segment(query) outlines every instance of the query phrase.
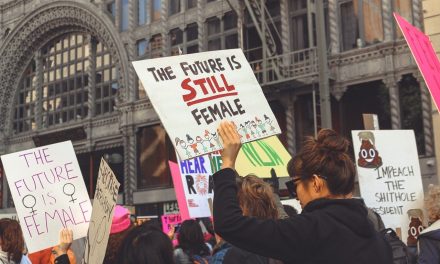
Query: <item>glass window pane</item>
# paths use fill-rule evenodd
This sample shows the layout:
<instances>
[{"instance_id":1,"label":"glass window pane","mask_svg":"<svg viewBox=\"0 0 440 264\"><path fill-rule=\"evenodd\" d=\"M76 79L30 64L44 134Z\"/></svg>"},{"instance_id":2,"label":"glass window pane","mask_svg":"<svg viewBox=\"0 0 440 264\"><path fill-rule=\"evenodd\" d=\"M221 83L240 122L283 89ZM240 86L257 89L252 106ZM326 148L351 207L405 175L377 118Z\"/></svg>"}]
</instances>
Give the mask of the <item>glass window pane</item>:
<instances>
[{"instance_id":1,"label":"glass window pane","mask_svg":"<svg viewBox=\"0 0 440 264\"><path fill-rule=\"evenodd\" d=\"M187 0L187 9L189 9L193 8L197 6L197 0Z\"/></svg>"},{"instance_id":2,"label":"glass window pane","mask_svg":"<svg viewBox=\"0 0 440 264\"><path fill-rule=\"evenodd\" d=\"M161 0L152 0L152 20L155 21L160 20L161 14Z\"/></svg>"},{"instance_id":3,"label":"glass window pane","mask_svg":"<svg viewBox=\"0 0 440 264\"><path fill-rule=\"evenodd\" d=\"M147 0L138 0L138 23L139 25L143 25L147 23L148 18L147 9Z\"/></svg>"},{"instance_id":4,"label":"glass window pane","mask_svg":"<svg viewBox=\"0 0 440 264\"><path fill-rule=\"evenodd\" d=\"M196 23L195 23L188 25L188 26L186 30L187 37L187 41L190 41L198 39L198 27Z\"/></svg>"},{"instance_id":5,"label":"glass window pane","mask_svg":"<svg viewBox=\"0 0 440 264\"><path fill-rule=\"evenodd\" d=\"M342 42L344 50L349 50L357 47L357 39L359 38L358 21L357 17L358 15L357 5L355 6L352 1L340 4L340 12L342 32ZM356 2L358 1L353 1Z\"/></svg>"},{"instance_id":6,"label":"glass window pane","mask_svg":"<svg viewBox=\"0 0 440 264\"><path fill-rule=\"evenodd\" d=\"M148 42L146 39L142 39L142 40L137 41L137 54L138 56L142 56L147 52L147 48Z\"/></svg>"},{"instance_id":7,"label":"glass window pane","mask_svg":"<svg viewBox=\"0 0 440 264\"><path fill-rule=\"evenodd\" d=\"M383 34L382 11L382 0L371 0L367 1L363 1L364 33L364 41L366 45L378 43L383 41Z\"/></svg>"},{"instance_id":8,"label":"glass window pane","mask_svg":"<svg viewBox=\"0 0 440 264\"><path fill-rule=\"evenodd\" d=\"M180 0L167 0L169 1L168 5L169 3L168 9L169 7L169 15L172 15L180 12L181 10L180 4Z\"/></svg>"},{"instance_id":9,"label":"glass window pane","mask_svg":"<svg viewBox=\"0 0 440 264\"><path fill-rule=\"evenodd\" d=\"M208 35L217 34L215 33L220 33L220 20L217 18L212 18L208 20Z\"/></svg>"},{"instance_id":10,"label":"glass window pane","mask_svg":"<svg viewBox=\"0 0 440 264\"><path fill-rule=\"evenodd\" d=\"M237 17L235 13L236 12L230 12L226 13L223 19L224 23L224 30L227 30L232 29L237 27Z\"/></svg>"},{"instance_id":11,"label":"glass window pane","mask_svg":"<svg viewBox=\"0 0 440 264\"><path fill-rule=\"evenodd\" d=\"M122 0L121 3L121 29L122 31L126 31L128 29L129 17L129 7L128 0Z\"/></svg>"}]
</instances>

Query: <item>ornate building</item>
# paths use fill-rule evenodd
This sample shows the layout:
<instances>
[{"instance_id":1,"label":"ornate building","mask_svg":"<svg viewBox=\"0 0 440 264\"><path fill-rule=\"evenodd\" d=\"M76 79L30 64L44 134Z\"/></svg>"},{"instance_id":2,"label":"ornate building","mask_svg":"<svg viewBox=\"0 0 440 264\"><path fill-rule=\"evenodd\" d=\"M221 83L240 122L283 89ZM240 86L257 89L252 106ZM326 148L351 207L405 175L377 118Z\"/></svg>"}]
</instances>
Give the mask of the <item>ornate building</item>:
<instances>
[{"instance_id":1,"label":"ornate building","mask_svg":"<svg viewBox=\"0 0 440 264\"><path fill-rule=\"evenodd\" d=\"M429 94L407 47L393 21L392 11L397 11L420 28L422 21L421 0L327 0L324 7L326 49L319 48L320 36L315 19L319 13L314 0L268 0L264 2L247 0L75 0L5 0L0 5L0 125L0 154L12 152L69 139L73 142L87 187L92 197L101 156L109 162L121 182L121 201L128 205L135 205L138 214L150 215L173 209L175 197L166 160L175 158L173 146L152 107L130 63L134 60L187 53L239 47L243 49L265 93L283 131L281 139L291 153L295 152L303 137L314 133L321 127L321 117L320 104L326 100L325 94L320 96L320 83L319 54L327 54L328 67L325 80L329 85L331 108L331 125L349 138L351 129L362 129L362 113L377 113L382 129L415 129L424 180L425 184L433 181L437 172L435 166L428 166L435 159ZM2 203L4 209L12 206L4 176L2 182Z\"/></svg>"}]
</instances>

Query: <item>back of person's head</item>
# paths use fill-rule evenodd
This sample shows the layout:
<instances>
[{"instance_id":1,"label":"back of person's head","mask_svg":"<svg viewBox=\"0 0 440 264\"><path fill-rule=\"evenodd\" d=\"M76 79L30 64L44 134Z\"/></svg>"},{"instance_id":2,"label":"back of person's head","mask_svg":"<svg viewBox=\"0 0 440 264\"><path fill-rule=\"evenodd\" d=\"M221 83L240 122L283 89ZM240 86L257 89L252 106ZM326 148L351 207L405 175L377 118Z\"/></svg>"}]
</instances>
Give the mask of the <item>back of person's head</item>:
<instances>
[{"instance_id":1,"label":"back of person's head","mask_svg":"<svg viewBox=\"0 0 440 264\"><path fill-rule=\"evenodd\" d=\"M348 154L348 149L350 145L349 141L343 137L339 136L336 132L330 129L323 129L319 131L316 139L313 137L308 137L304 140L303 145L298 154L290 160L287 166L288 173L292 177L299 177L303 180L307 180L312 178L314 174L326 177L327 186L331 194L336 195L348 195L353 191L355 178L355 167L353 162Z\"/></svg>"},{"instance_id":2,"label":"back of person's head","mask_svg":"<svg viewBox=\"0 0 440 264\"><path fill-rule=\"evenodd\" d=\"M7 252L8 256L8 261L13 261L17 263L20 263L23 254L24 246L24 241L22 232L19 224L16 220L5 218L7 219L0 219L0 246L2 251Z\"/></svg>"},{"instance_id":3,"label":"back of person's head","mask_svg":"<svg viewBox=\"0 0 440 264\"><path fill-rule=\"evenodd\" d=\"M196 220L190 219L182 222L179 231L178 238L179 246L184 252L190 256L197 255L205 256L210 254L208 246L204 243L204 236L201 228L199 224Z\"/></svg>"},{"instance_id":4,"label":"back of person's head","mask_svg":"<svg viewBox=\"0 0 440 264\"><path fill-rule=\"evenodd\" d=\"M256 217L260 219L278 219L278 213L274 198L272 189L269 184L265 182L261 179L254 175L247 175L246 177L237 177L237 185L238 189L237 196L241 209L242 208L244 216L251 216Z\"/></svg>"},{"instance_id":5,"label":"back of person's head","mask_svg":"<svg viewBox=\"0 0 440 264\"><path fill-rule=\"evenodd\" d=\"M106 254L103 263L110 264L118 264L118 254L119 248L123 240L131 228L132 226L130 216L130 212L124 206L117 205L114 210L115 210L113 215L109 238L106 250Z\"/></svg>"},{"instance_id":6,"label":"back of person's head","mask_svg":"<svg viewBox=\"0 0 440 264\"><path fill-rule=\"evenodd\" d=\"M429 222L432 223L440 219L440 186L431 184L428 187L428 196L426 197L425 204L426 209L428 213Z\"/></svg>"},{"instance_id":7,"label":"back of person's head","mask_svg":"<svg viewBox=\"0 0 440 264\"><path fill-rule=\"evenodd\" d=\"M121 264L174 264L173 249L171 241L158 227L148 222L146 222L141 225L135 227L130 230L123 240L120 246L118 256L118 263Z\"/></svg>"}]
</instances>

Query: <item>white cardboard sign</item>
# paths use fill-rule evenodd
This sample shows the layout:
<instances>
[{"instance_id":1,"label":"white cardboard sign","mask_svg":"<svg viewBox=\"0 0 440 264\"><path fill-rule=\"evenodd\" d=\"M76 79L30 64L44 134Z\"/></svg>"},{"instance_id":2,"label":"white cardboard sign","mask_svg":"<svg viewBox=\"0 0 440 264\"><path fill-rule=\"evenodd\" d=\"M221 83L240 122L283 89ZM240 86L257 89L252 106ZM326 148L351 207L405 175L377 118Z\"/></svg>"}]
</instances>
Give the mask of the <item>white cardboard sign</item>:
<instances>
[{"instance_id":1,"label":"white cardboard sign","mask_svg":"<svg viewBox=\"0 0 440 264\"><path fill-rule=\"evenodd\" d=\"M237 126L243 143L282 133L257 80L241 49L231 49L145 60L133 62L134 67L154 107L166 129L181 159L188 159L222 149L222 144L217 132L217 128L221 120L225 119L233 121Z\"/></svg>"},{"instance_id":2,"label":"white cardboard sign","mask_svg":"<svg viewBox=\"0 0 440 264\"><path fill-rule=\"evenodd\" d=\"M371 208L381 215L386 227L395 228L401 228L403 241L411 243L420 231L418 226L412 237L407 234L415 230L410 230L416 223L423 222L423 217L418 213L414 214L414 212L422 212L424 205L423 201L424 195L418 156L414 133L412 130L373 130L371 131L352 131L353 144L361 194L367 206Z\"/></svg>"},{"instance_id":3,"label":"white cardboard sign","mask_svg":"<svg viewBox=\"0 0 440 264\"><path fill-rule=\"evenodd\" d=\"M58 244L60 230L66 227L73 230L74 239L85 237L89 226L89 222L92 209L90 201L71 141L54 144L9 154L1 156L6 175L23 233L29 252L32 253Z\"/></svg>"},{"instance_id":4,"label":"white cardboard sign","mask_svg":"<svg viewBox=\"0 0 440 264\"><path fill-rule=\"evenodd\" d=\"M118 194L120 184L113 172L105 160L101 158L101 162L99 170L95 194L93 202L93 210L90 222L89 230L87 235L84 259L82 264L100 264L103 262L105 255L110 232L111 225Z\"/></svg>"}]
</instances>

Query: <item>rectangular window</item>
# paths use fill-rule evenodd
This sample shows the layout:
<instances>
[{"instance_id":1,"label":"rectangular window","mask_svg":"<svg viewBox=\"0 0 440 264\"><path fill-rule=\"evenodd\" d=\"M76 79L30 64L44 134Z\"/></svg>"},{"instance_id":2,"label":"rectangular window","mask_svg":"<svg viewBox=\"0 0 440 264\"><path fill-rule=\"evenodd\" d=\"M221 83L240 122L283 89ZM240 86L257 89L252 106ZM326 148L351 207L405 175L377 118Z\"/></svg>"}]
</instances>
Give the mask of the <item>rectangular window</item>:
<instances>
[{"instance_id":1,"label":"rectangular window","mask_svg":"<svg viewBox=\"0 0 440 264\"><path fill-rule=\"evenodd\" d=\"M148 23L148 19L147 6L148 3L147 0L138 0L138 25L143 25L147 23Z\"/></svg>"},{"instance_id":2,"label":"rectangular window","mask_svg":"<svg viewBox=\"0 0 440 264\"><path fill-rule=\"evenodd\" d=\"M197 5L197 0L187 0L187 9L195 8Z\"/></svg>"},{"instance_id":3,"label":"rectangular window","mask_svg":"<svg viewBox=\"0 0 440 264\"><path fill-rule=\"evenodd\" d=\"M153 21L157 21L160 20L161 16L161 0L152 0L152 19Z\"/></svg>"},{"instance_id":4,"label":"rectangular window","mask_svg":"<svg viewBox=\"0 0 440 264\"><path fill-rule=\"evenodd\" d=\"M176 160L174 148L165 131L160 125L156 125L140 128L137 134L138 164L138 173L137 178L138 188L141 189L161 187L171 187L171 178L170 171L168 167L168 160Z\"/></svg>"},{"instance_id":5,"label":"rectangular window","mask_svg":"<svg viewBox=\"0 0 440 264\"><path fill-rule=\"evenodd\" d=\"M171 15L179 13L181 10L180 4L180 0L169 0L169 7L168 5L169 11L169 15Z\"/></svg>"},{"instance_id":6,"label":"rectangular window","mask_svg":"<svg viewBox=\"0 0 440 264\"><path fill-rule=\"evenodd\" d=\"M107 4L107 11L112 15L110 16L115 17L115 1L113 1Z\"/></svg>"},{"instance_id":7,"label":"rectangular window","mask_svg":"<svg viewBox=\"0 0 440 264\"><path fill-rule=\"evenodd\" d=\"M394 11L411 23L413 22L412 7L412 0L393 0L393 7ZM395 27L395 32L396 38L402 38L403 36L400 29L396 24Z\"/></svg>"},{"instance_id":8,"label":"rectangular window","mask_svg":"<svg viewBox=\"0 0 440 264\"><path fill-rule=\"evenodd\" d=\"M369 45L377 43L382 42L384 38L383 30L382 13L382 0L363 0L362 3L363 20L364 38L364 44Z\"/></svg>"},{"instance_id":9,"label":"rectangular window","mask_svg":"<svg viewBox=\"0 0 440 264\"><path fill-rule=\"evenodd\" d=\"M128 30L129 18L129 5L128 0L122 0L121 3L121 31L125 31Z\"/></svg>"},{"instance_id":10,"label":"rectangular window","mask_svg":"<svg viewBox=\"0 0 440 264\"><path fill-rule=\"evenodd\" d=\"M171 30L169 35L170 39L171 49L171 55L179 55L182 48L181 45L183 42L183 34L182 30L178 29L174 29L172 30Z\"/></svg>"},{"instance_id":11,"label":"rectangular window","mask_svg":"<svg viewBox=\"0 0 440 264\"><path fill-rule=\"evenodd\" d=\"M148 41L146 39L142 39L142 40L137 41L137 54L138 56L142 56L146 54L148 46Z\"/></svg>"},{"instance_id":12,"label":"rectangular window","mask_svg":"<svg viewBox=\"0 0 440 264\"><path fill-rule=\"evenodd\" d=\"M357 41L359 37L358 14L357 9L352 1L340 4L340 13L342 36L342 45L344 50L349 50L357 47Z\"/></svg>"}]
</instances>

